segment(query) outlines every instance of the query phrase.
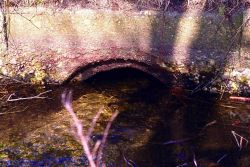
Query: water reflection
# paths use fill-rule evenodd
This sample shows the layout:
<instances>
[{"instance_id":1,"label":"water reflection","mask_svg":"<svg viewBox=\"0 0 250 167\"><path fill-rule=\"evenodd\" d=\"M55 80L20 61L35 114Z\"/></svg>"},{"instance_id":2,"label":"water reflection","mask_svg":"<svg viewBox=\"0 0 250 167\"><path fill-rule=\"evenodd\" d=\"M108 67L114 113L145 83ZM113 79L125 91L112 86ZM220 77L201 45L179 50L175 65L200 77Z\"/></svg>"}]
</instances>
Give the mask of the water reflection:
<instances>
[{"instance_id":1,"label":"water reflection","mask_svg":"<svg viewBox=\"0 0 250 167\"><path fill-rule=\"evenodd\" d=\"M249 140L249 104L236 103L216 100L216 96L204 94L196 94L191 97L186 90L178 86L166 87L154 79L143 73L134 70L124 69L100 74L83 83L72 83L74 94L74 109L86 130L94 116L103 105L104 111L91 138L93 142L101 138L103 130L114 110L121 112L113 124L105 147L104 158L108 166L128 166L128 162L133 163L137 166L161 167L170 166L223 166L227 167L246 166L250 165L249 146L243 143L241 151L232 134L232 130ZM64 88L48 87L54 91L50 95L52 99L38 99L8 103L1 102L1 113L7 113L0 116L0 166L6 166L58 166L62 165L73 166L86 165L87 161L79 144L72 135L71 118L60 102L60 95ZM3 88L10 94L16 92L21 96L29 96L41 92L44 88L30 87L23 85L13 85ZM18 113L7 114L16 111L23 111Z\"/></svg>"}]
</instances>

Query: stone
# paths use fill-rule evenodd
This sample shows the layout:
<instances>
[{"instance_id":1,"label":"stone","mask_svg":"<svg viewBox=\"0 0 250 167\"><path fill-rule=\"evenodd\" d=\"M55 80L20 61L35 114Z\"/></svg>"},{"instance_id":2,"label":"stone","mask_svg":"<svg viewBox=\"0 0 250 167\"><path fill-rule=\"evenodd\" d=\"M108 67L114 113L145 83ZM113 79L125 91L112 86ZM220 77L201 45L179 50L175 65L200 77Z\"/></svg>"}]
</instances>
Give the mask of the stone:
<instances>
[{"instance_id":1,"label":"stone","mask_svg":"<svg viewBox=\"0 0 250 167\"><path fill-rule=\"evenodd\" d=\"M2 59L0 59L0 69L3 65L4 64Z\"/></svg>"},{"instance_id":2,"label":"stone","mask_svg":"<svg viewBox=\"0 0 250 167\"><path fill-rule=\"evenodd\" d=\"M12 58L10 61L10 64L16 65L17 63L17 62L16 58Z\"/></svg>"},{"instance_id":3,"label":"stone","mask_svg":"<svg viewBox=\"0 0 250 167\"><path fill-rule=\"evenodd\" d=\"M217 88L213 87L210 91L212 93L217 93L218 92Z\"/></svg>"},{"instance_id":4,"label":"stone","mask_svg":"<svg viewBox=\"0 0 250 167\"><path fill-rule=\"evenodd\" d=\"M8 75L8 72L6 68L2 68L1 71L3 75Z\"/></svg>"},{"instance_id":5,"label":"stone","mask_svg":"<svg viewBox=\"0 0 250 167\"><path fill-rule=\"evenodd\" d=\"M211 59L208 60L208 61L211 66L215 65L215 60Z\"/></svg>"},{"instance_id":6,"label":"stone","mask_svg":"<svg viewBox=\"0 0 250 167\"><path fill-rule=\"evenodd\" d=\"M42 66L42 68L40 69L45 70L48 68L45 66L46 65Z\"/></svg>"},{"instance_id":7,"label":"stone","mask_svg":"<svg viewBox=\"0 0 250 167\"><path fill-rule=\"evenodd\" d=\"M242 73L242 75L246 76L249 80L250 78L250 69L244 69Z\"/></svg>"}]
</instances>

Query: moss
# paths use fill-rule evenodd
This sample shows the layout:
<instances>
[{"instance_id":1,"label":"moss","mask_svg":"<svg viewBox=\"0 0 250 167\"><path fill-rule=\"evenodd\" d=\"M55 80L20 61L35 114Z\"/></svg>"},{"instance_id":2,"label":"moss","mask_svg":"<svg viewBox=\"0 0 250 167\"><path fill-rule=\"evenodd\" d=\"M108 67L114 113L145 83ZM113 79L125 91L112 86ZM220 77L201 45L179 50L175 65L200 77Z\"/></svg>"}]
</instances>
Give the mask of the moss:
<instances>
[{"instance_id":1,"label":"moss","mask_svg":"<svg viewBox=\"0 0 250 167\"><path fill-rule=\"evenodd\" d=\"M9 156L5 153L0 153L0 159L7 159L8 157Z\"/></svg>"},{"instance_id":2,"label":"moss","mask_svg":"<svg viewBox=\"0 0 250 167\"><path fill-rule=\"evenodd\" d=\"M47 75L46 71L43 69L42 70L42 66L41 63L35 63L33 67L34 71L35 71L34 73L34 77L33 77L29 80L31 80L31 83L36 84L43 84L44 82L44 80Z\"/></svg>"}]
</instances>

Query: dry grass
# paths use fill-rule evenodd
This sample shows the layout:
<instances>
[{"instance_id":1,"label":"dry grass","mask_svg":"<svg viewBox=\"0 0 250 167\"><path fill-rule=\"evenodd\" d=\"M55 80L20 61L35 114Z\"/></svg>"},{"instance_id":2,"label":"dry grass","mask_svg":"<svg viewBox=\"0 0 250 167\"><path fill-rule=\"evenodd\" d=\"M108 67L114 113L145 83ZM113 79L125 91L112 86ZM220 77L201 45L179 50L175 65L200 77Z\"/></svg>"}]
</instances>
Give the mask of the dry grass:
<instances>
[{"instance_id":1,"label":"dry grass","mask_svg":"<svg viewBox=\"0 0 250 167\"><path fill-rule=\"evenodd\" d=\"M52 5L60 7L77 6L85 7L90 8L104 8L116 10L122 9L120 10L130 10L134 9L139 10L147 9L160 10L183 10L191 6L198 5L202 3L206 3L206 10L218 10L222 8L224 8L228 10L228 11L233 10L242 6L249 6L250 2L250 0L3 0L6 2L11 6L27 6L48 5Z\"/></svg>"}]
</instances>

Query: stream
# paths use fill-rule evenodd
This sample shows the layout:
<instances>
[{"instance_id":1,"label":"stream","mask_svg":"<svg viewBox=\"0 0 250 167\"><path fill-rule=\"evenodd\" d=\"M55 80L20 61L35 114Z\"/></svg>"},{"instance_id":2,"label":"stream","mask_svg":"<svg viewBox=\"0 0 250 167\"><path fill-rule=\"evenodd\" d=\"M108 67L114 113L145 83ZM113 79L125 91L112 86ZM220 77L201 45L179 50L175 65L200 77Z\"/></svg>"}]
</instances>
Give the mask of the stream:
<instances>
[{"instance_id":1,"label":"stream","mask_svg":"<svg viewBox=\"0 0 250 167\"><path fill-rule=\"evenodd\" d=\"M178 86L165 86L155 79L141 72L130 69L121 69L98 74L86 81L70 83L67 87L73 90L73 109L82 123L84 131L88 130L93 119L101 108L102 112L90 137L90 146L103 137L103 132L114 112L118 111L119 115L112 123L104 148L103 159L107 167L178 167L214 167L218 166L227 167L250 167L250 150L248 140L250 140L250 103L237 102L229 100L226 96L220 100L219 96L201 92L191 95L189 91ZM88 162L83 150L74 132L71 116L61 103L61 95L65 87L49 85L42 87L14 83L7 85L1 85L0 94L0 166L9 166L13 167L28 166L88 166ZM53 90L43 95L49 98L41 99L31 99L5 102L9 95L13 93L12 98L31 97L48 90Z\"/></svg>"}]
</instances>

